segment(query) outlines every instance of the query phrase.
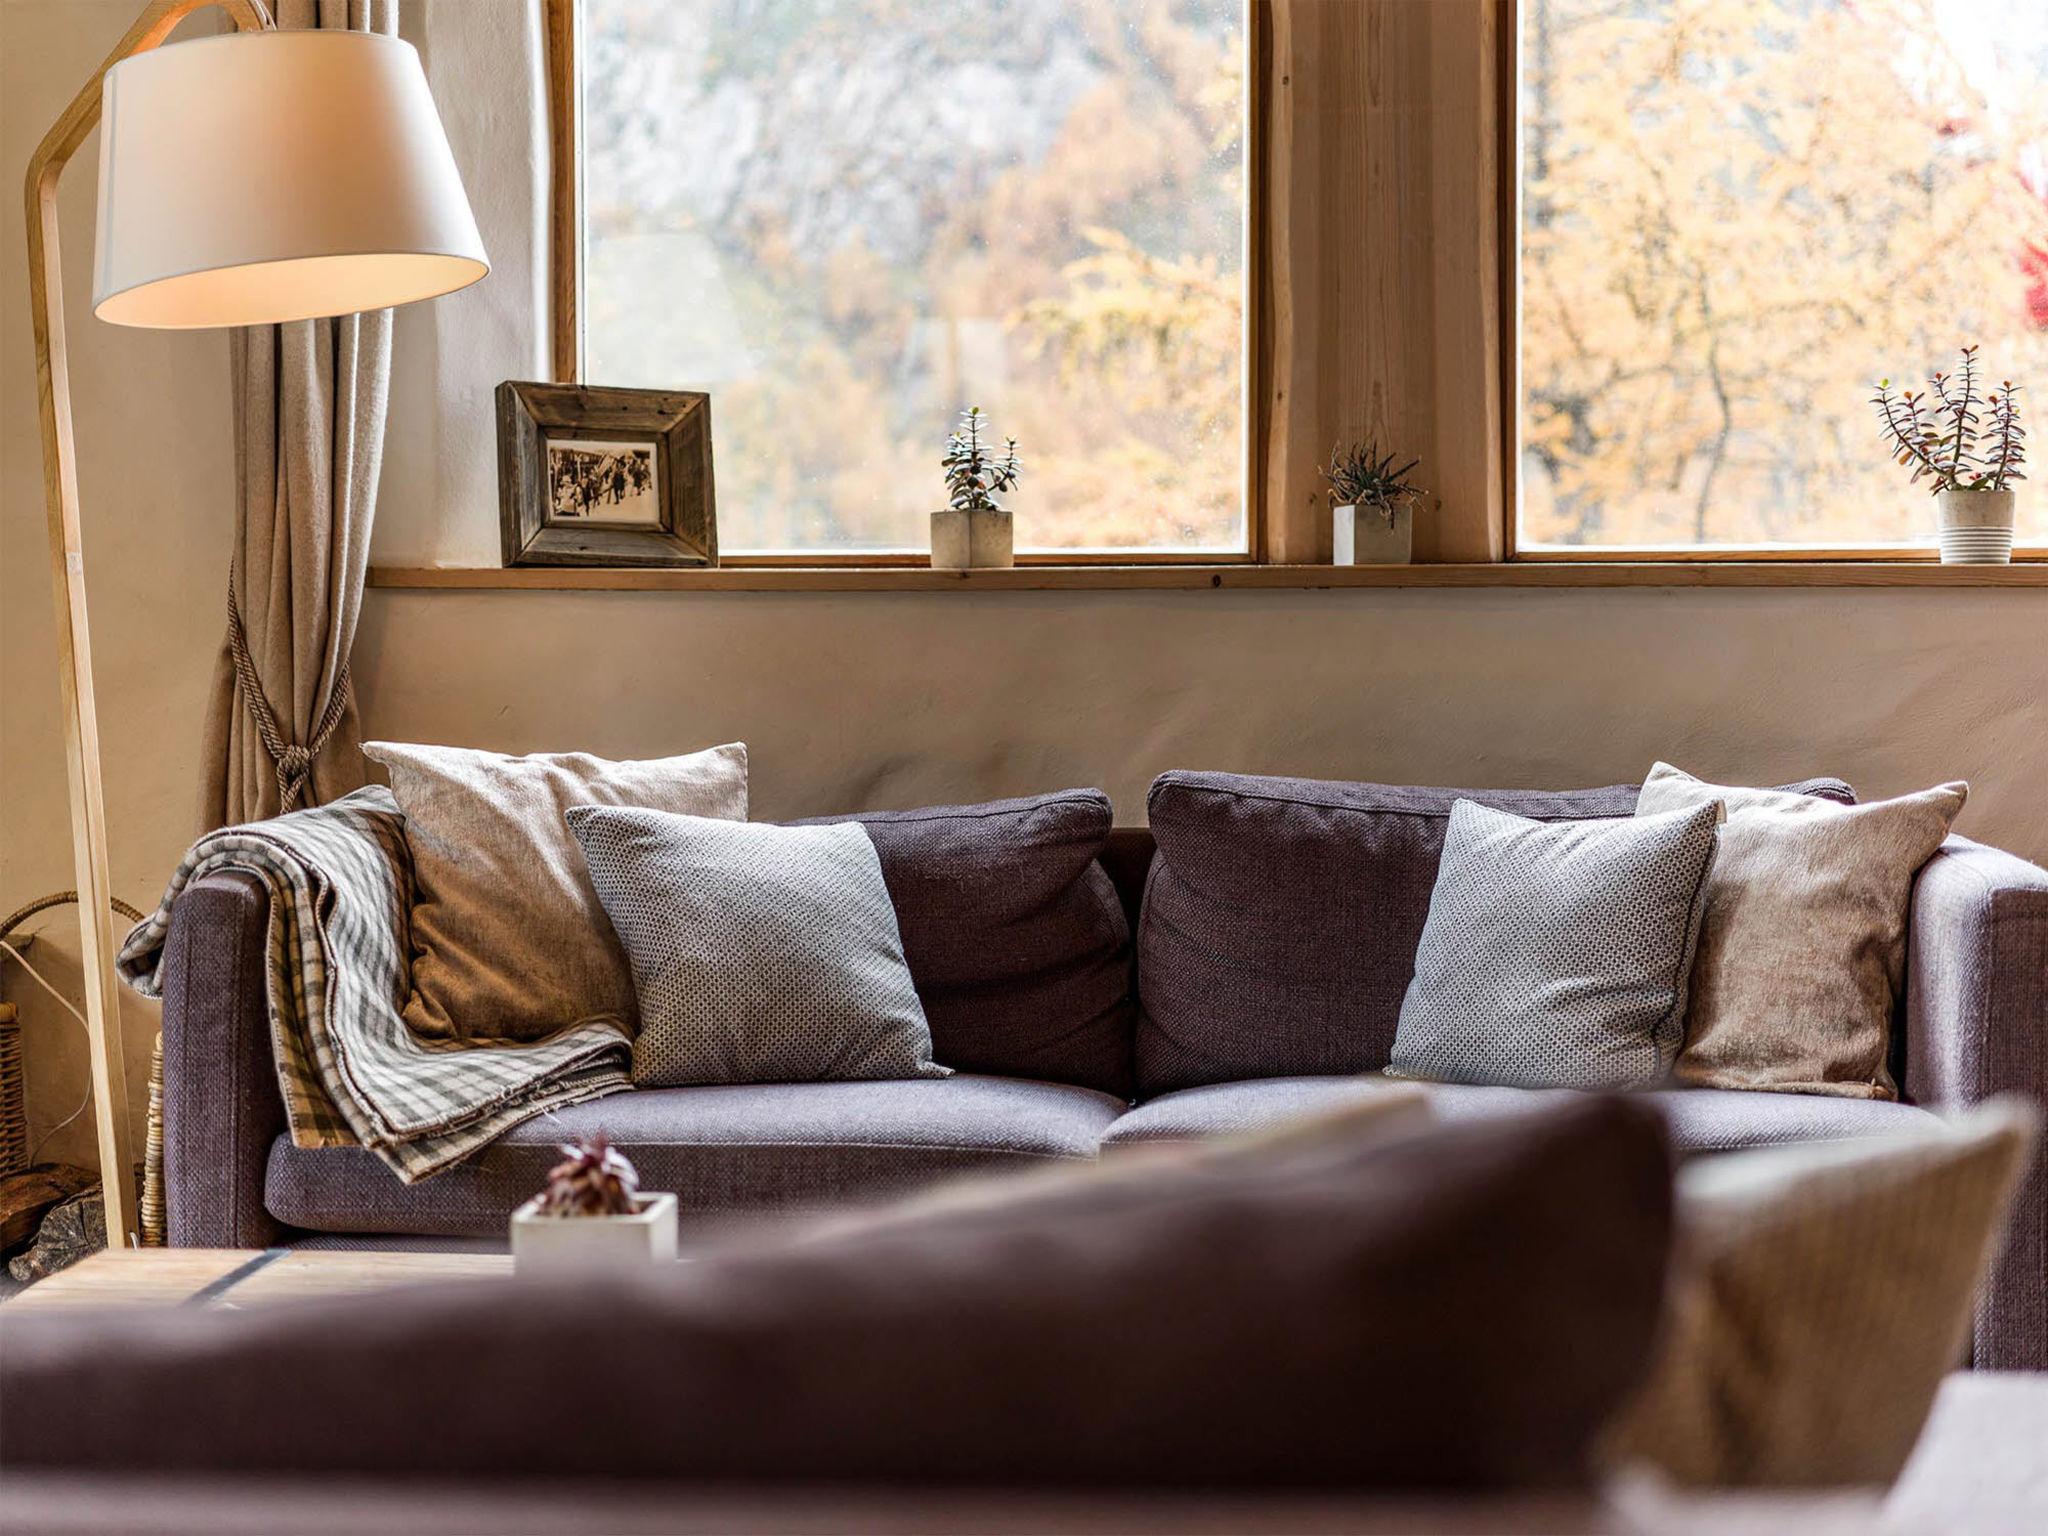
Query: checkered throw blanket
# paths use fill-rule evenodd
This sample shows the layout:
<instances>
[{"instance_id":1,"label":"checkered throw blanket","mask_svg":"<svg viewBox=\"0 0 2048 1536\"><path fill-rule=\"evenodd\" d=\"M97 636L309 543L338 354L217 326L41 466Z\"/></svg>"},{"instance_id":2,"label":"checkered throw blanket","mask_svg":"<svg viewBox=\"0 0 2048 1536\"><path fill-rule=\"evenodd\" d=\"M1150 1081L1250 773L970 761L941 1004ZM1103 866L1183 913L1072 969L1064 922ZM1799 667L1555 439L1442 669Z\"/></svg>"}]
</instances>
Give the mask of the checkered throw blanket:
<instances>
[{"instance_id":1,"label":"checkered throw blanket","mask_svg":"<svg viewBox=\"0 0 2048 1536\"><path fill-rule=\"evenodd\" d=\"M295 1146L367 1146L409 1184L451 1166L529 1118L558 1107L630 1087L628 1038L611 1024L576 1025L538 1043L421 1039L401 1018L409 990L408 914L412 879L401 814L388 789L369 786L331 804L207 834L185 855L155 913L131 932L117 959L121 977L143 996L160 997L164 948L174 901L192 881L224 868L254 874L270 891L268 1014L277 1073Z\"/></svg>"}]
</instances>

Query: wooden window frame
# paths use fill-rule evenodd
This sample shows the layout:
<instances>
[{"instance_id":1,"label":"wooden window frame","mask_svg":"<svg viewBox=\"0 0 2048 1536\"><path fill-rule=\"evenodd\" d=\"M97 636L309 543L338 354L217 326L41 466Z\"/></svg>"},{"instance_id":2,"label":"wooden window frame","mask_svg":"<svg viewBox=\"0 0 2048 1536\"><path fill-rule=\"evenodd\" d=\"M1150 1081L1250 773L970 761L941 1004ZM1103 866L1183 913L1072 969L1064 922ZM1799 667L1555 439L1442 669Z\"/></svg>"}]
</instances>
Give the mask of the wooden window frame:
<instances>
[{"instance_id":1,"label":"wooden window frame","mask_svg":"<svg viewBox=\"0 0 2048 1536\"><path fill-rule=\"evenodd\" d=\"M1520 37L1525 0L1466 0L1475 14L1441 32L1413 28L1414 12L1362 18L1349 33L1322 29L1331 0L1249 0L1245 332L1246 552L1225 557L1185 552L1026 554L1015 571L933 572L922 553L728 556L720 568L680 572L373 569L376 587L886 592L1172 589L1833 586L1969 588L2048 585L2048 546L2015 549L2013 567L1942 567L1933 549L1717 547L1519 547L1520 324ZM1377 426L1403 438L1414 419L1386 409L1414 361L1404 346L1441 361L1435 407L1414 446L1443 464L1445 496L1424 559L1409 568L1328 566L1328 519L1310 472L1332 434ZM542 0L550 160L549 361L557 382L577 379L581 256L575 59L579 0ZM1365 185L1375 189L1411 175L1473 189L1492 216L1467 225L1453 218L1395 259L1421 264L1434 293L1389 296L1384 273L1333 277L1289 232L1332 249L1382 249L1358 238L1357 187L1328 188L1328 167L1355 163L1362 141L1370 150ZM1290 117L1303 99L1343 102L1347 126L1303 151L1304 126ZM1473 42L1481 60L1476 110L1465 103ZM1403 330L1407 309L1437 305L1436 323ZM1485 394L1483 442L1468 431L1475 390ZM1400 114L1420 110L1419 125L1449 124L1434 146L1428 126L1410 133ZM1477 259L1477 305L1456 284ZM1374 113L1395 123L1392 135L1371 139ZM1397 195L1373 217L1406 212ZM1477 143L1476 159L1462 160L1460 143Z\"/></svg>"},{"instance_id":2,"label":"wooden window frame","mask_svg":"<svg viewBox=\"0 0 2048 1536\"><path fill-rule=\"evenodd\" d=\"M1262 317L1264 313L1264 245L1265 77L1270 45L1269 0L1246 0L1246 208L1244 224L1244 296L1240 367L1242 391L1244 548L1240 551L1122 550L1018 553L1016 564L1025 567L1228 567L1266 563L1268 545L1265 509ZM544 0L543 20L549 153L549 352L553 383L582 383L581 80L577 65L582 0ZM822 551L720 555L722 568L929 570L929 554L913 552L836 552Z\"/></svg>"},{"instance_id":3,"label":"wooden window frame","mask_svg":"<svg viewBox=\"0 0 2048 1536\"><path fill-rule=\"evenodd\" d=\"M1940 564L1939 551L1931 546L1772 546L1764 545L1652 546L1638 545L1521 547L1519 540L1521 390L1520 301L1522 123L1520 115L1521 24L1524 0L1494 0L1501 7L1498 120L1500 281L1502 438L1502 543L1507 562L1580 565L1743 564L1833 566L1851 563L1909 569ZM2048 546L2014 546L2014 563L2048 561Z\"/></svg>"}]
</instances>

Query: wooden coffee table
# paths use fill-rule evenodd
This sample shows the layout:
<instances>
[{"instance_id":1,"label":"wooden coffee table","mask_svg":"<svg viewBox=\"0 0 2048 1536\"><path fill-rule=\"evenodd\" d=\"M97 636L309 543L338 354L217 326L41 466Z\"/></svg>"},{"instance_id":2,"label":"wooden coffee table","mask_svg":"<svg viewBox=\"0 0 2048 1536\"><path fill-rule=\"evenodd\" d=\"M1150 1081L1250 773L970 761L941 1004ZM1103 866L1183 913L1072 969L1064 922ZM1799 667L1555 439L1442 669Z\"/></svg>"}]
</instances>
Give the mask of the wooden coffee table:
<instances>
[{"instance_id":1,"label":"wooden coffee table","mask_svg":"<svg viewBox=\"0 0 2048 1536\"><path fill-rule=\"evenodd\" d=\"M404 1285L510 1275L513 1269L510 1254L281 1249L106 1249L32 1285L4 1304L9 1312L20 1308L123 1305L190 1305L238 1307L313 1297L356 1293Z\"/></svg>"}]
</instances>

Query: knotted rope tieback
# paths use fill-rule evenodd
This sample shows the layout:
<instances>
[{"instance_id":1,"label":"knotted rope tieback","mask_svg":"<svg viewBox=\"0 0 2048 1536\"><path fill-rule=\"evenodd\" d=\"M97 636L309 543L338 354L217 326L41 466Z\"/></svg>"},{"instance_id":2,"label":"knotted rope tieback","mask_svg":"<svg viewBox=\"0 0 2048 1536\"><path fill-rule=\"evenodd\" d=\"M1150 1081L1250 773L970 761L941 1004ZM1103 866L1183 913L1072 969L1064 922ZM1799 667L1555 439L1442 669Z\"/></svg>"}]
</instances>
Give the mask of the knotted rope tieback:
<instances>
[{"instance_id":1,"label":"knotted rope tieback","mask_svg":"<svg viewBox=\"0 0 2048 1536\"><path fill-rule=\"evenodd\" d=\"M351 686L349 659L342 659L333 691L308 744L287 743L277 716L266 695L248 649L232 576L228 592L229 642L240 692L265 750L275 765L281 813L295 810L311 773L313 762L343 718Z\"/></svg>"}]
</instances>

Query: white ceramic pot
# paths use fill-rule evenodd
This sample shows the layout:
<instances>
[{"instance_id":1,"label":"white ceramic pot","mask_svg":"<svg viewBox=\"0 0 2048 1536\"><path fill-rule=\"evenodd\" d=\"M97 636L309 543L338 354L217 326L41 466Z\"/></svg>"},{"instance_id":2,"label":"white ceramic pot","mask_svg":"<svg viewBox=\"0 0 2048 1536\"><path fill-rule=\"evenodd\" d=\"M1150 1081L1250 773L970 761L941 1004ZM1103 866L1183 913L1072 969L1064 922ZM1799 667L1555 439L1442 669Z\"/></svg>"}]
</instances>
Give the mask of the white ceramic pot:
<instances>
[{"instance_id":1,"label":"white ceramic pot","mask_svg":"<svg viewBox=\"0 0 2048 1536\"><path fill-rule=\"evenodd\" d=\"M514 1212L511 1218L511 1247L518 1273L599 1268L619 1269L677 1259L677 1199L671 1192L641 1195L637 1212L629 1215L567 1216L540 1214L538 1195Z\"/></svg>"},{"instance_id":2,"label":"white ceramic pot","mask_svg":"<svg viewBox=\"0 0 2048 1536\"><path fill-rule=\"evenodd\" d=\"M2013 490L1945 490L1936 495L1938 531L1943 564L2003 564L2010 563L2017 497Z\"/></svg>"},{"instance_id":3,"label":"white ceramic pot","mask_svg":"<svg viewBox=\"0 0 2048 1536\"><path fill-rule=\"evenodd\" d=\"M1011 568L1014 564L1013 513L1007 510L970 510L949 509L931 514L931 565L935 569Z\"/></svg>"},{"instance_id":4,"label":"white ceramic pot","mask_svg":"<svg viewBox=\"0 0 2048 1536\"><path fill-rule=\"evenodd\" d=\"M1350 505L1333 508L1333 564L1344 565L1406 564L1412 563L1413 503L1409 502L1401 505L1390 514L1373 507Z\"/></svg>"}]
</instances>

